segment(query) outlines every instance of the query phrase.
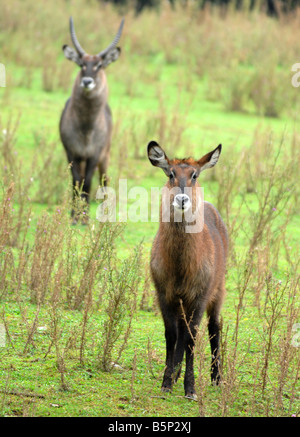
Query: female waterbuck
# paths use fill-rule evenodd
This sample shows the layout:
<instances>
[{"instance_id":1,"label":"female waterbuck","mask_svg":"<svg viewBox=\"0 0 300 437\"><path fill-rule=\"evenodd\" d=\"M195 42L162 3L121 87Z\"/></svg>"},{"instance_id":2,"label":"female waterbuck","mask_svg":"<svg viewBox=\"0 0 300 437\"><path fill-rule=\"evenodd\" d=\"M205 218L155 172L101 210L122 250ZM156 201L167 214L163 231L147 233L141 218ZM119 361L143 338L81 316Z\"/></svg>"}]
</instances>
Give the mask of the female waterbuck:
<instances>
[{"instance_id":1,"label":"female waterbuck","mask_svg":"<svg viewBox=\"0 0 300 437\"><path fill-rule=\"evenodd\" d=\"M161 168L169 178L163 190L162 195L159 229L153 244L150 265L152 277L157 291L158 299L165 326L166 350L166 365L162 386L163 391L171 391L172 384L179 378L184 351L186 355L186 367L184 381L185 396L196 399L193 363L194 343L197 329L204 312L208 314L208 328L212 354L211 377L213 383L218 384L220 379L219 334L219 314L225 294L225 275L228 241L226 228L218 212L211 203L204 202L201 195L202 191L197 179L202 170L215 166L221 153L221 145L197 161L191 158L181 160L177 159L169 160L164 151L154 140L148 144L148 158L153 165Z\"/></svg>"},{"instance_id":2,"label":"female waterbuck","mask_svg":"<svg viewBox=\"0 0 300 437\"><path fill-rule=\"evenodd\" d=\"M66 152L68 161L71 165L73 179L74 197L78 188L82 188L82 197L88 204L93 173L98 165L101 184L103 177L106 185L106 175L109 157L112 126L112 120L111 111L107 103L108 95L108 87L104 68L119 58L120 48L116 47L121 35L124 23L124 18L112 43L104 50L95 55L89 55L83 50L78 41L75 32L73 21L71 16L70 21L70 33L75 50L67 45L62 46L66 58L79 65L80 71L75 80L71 97L67 101L60 120L60 136ZM74 217L75 223L78 218Z\"/></svg>"}]
</instances>

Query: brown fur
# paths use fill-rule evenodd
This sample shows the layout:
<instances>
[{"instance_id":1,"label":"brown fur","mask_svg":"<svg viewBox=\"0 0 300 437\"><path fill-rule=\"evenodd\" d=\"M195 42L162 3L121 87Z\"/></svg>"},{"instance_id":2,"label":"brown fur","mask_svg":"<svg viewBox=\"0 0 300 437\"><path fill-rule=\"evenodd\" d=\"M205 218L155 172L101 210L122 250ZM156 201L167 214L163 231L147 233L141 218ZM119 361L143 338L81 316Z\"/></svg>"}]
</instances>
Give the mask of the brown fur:
<instances>
[{"instance_id":1,"label":"brown fur","mask_svg":"<svg viewBox=\"0 0 300 437\"><path fill-rule=\"evenodd\" d=\"M182 298L185 306L190 306L199 295L203 299L207 299L208 304L214 299L215 291L218 287L222 287L223 280L225 273L225 258L227 251L227 246L226 229L217 212L211 204L205 202L205 216L207 220L211 213L215 217L216 229L220 234L210 233L208 225L204 222L204 228L202 232L194 234L186 233L184 227L186 222L180 223L164 223L160 222L159 230L154 241L151 258L151 269L155 278L160 277L160 288L163 287L166 291L166 298L169 304L177 298Z\"/></svg>"},{"instance_id":2,"label":"brown fur","mask_svg":"<svg viewBox=\"0 0 300 437\"><path fill-rule=\"evenodd\" d=\"M95 169L99 169L99 183L106 185L109 159L112 128L112 119L110 107L107 102L108 98L108 88L106 76L104 69L112 62L118 59L121 49L112 45L105 51L95 55L90 55L84 52L78 51L78 44L75 44L76 50L66 45L62 47L67 58L80 66L80 70L75 80L71 96L68 100L62 113L59 127L61 140L65 149L68 161L71 165L73 179L74 197L77 195L76 186L83 189L81 197L88 203L92 179ZM78 218L72 210L72 214L75 224ZM119 35L122 29L120 26Z\"/></svg>"},{"instance_id":3,"label":"brown fur","mask_svg":"<svg viewBox=\"0 0 300 437\"><path fill-rule=\"evenodd\" d=\"M198 325L205 309L209 318L209 331L213 358L212 369L212 381L219 383L219 326L218 317L225 294L225 280L226 260L228 245L226 228L217 210L209 202L204 202L204 225L202 231L197 233L186 233L186 223L184 212L182 222L176 223L172 214L174 197L170 196L171 217L170 222L163 222L161 213L159 229L153 243L150 266L153 280L157 291L159 303L165 323L167 348L166 369L162 389L168 392L171 388L173 381L178 378L180 365L185 351L187 362L185 380L185 388L186 396L195 397L193 369L193 346L194 338ZM198 161L191 158L181 160L177 159L171 161L165 156L165 161L160 154L156 160L153 148L159 151L157 143L151 142L148 147L149 158L153 165L161 167L170 178L165 187L169 189L179 186L182 190L187 187L199 187L198 181L192 176L199 173L204 165L208 168L212 156L218 156L221 150L215 150ZM192 189L192 208L195 208L195 197L196 189ZM182 323L183 316L190 324L189 328ZM162 208L166 199L162 197Z\"/></svg>"}]
</instances>

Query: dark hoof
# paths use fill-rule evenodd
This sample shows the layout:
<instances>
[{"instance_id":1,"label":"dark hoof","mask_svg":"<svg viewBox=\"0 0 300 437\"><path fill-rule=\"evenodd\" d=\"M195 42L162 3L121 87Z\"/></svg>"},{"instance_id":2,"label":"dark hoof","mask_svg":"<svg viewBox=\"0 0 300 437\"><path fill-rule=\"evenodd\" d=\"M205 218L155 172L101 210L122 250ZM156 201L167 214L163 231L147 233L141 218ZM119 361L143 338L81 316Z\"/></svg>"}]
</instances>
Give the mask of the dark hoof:
<instances>
[{"instance_id":1,"label":"dark hoof","mask_svg":"<svg viewBox=\"0 0 300 437\"><path fill-rule=\"evenodd\" d=\"M81 224L84 226L88 225L89 223L89 217L88 215L84 215L81 220Z\"/></svg>"},{"instance_id":2,"label":"dark hoof","mask_svg":"<svg viewBox=\"0 0 300 437\"><path fill-rule=\"evenodd\" d=\"M196 393L186 393L185 398L189 399L190 400L197 401L197 397Z\"/></svg>"},{"instance_id":3,"label":"dark hoof","mask_svg":"<svg viewBox=\"0 0 300 437\"><path fill-rule=\"evenodd\" d=\"M211 384L214 386L218 386L220 384L221 380L220 376L218 375L216 376L212 376L211 380Z\"/></svg>"},{"instance_id":4,"label":"dark hoof","mask_svg":"<svg viewBox=\"0 0 300 437\"><path fill-rule=\"evenodd\" d=\"M171 393L172 389L171 388L166 386L162 386L161 389L162 392L165 393Z\"/></svg>"}]
</instances>

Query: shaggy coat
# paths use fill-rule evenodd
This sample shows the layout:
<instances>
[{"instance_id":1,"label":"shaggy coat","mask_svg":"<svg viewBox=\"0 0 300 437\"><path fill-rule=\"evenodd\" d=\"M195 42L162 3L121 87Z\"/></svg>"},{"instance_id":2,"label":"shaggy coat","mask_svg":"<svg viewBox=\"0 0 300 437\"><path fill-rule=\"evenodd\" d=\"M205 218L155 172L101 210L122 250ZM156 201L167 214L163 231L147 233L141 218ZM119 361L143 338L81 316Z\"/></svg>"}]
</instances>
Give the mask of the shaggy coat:
<instances>
[{"instance_id":1,"label":"shaggy coat","mask_svg":"<svg viewBox=\"0 0 300 437\"><path fill-rule=\"evenodd\" d=\"M199 186L197 178L204 169L214 166L218 160L221 150L221 145L198 161L192 159L184 160L169 160L164 152L156 142L152 141L148 146L148 156L152 164L163 169L169 179L165 186L167 193L175 188L180 194L167 196L163 194L162 198L159 228L152 247L150 268L165 326L166 348L166 366L162 386L162 391L170 391L173 383L178 379L184 354L186 354L186 368L184 381L185 395L190 398L196 398L193 365L193 356L194 342L199 324L204 312L208 314L208 328L211 346L212 357L211 376L213 382L218 384L220 376L219 341L219 316L225 293L225 282L226 260L228 248L228 240L226 228L216 208L211 204L202 200L202 207L197 214L203 214L201 231L194 233L187 232L187 219L186 206L196 212L196 193ZM167 201L170 212L170 220L166 222L162 220L163 215L162 211ZM174 210L182 210L182 220L178 223L174 219ZM191 189L188 196L183 194L187 188Z\"/></svg>"},{"instance_id":2,"label":"shaggy coat","mask_svg":"<svg viewBox=\"0 0 300 437\"><path fill-rule=\"evenodd\" d=\"M99 183L106 185L107 170L109 161L112 127L112 117L110 108L107 103L108 97L108 86L104 69L111 63L118 59L120 52L120 48L116 46L120 38L124 23L123 19L113 42L107 48L96 55L89 55L83 50L78 41L75 32L73 21L71 16L70 21L70 32L75 49L64 44L63 49L66 58L76 63L81 68L75 80L71 96L68 100L62 113L59 127L61 140L65 149L68 161L71 167L73 182L73 198L77 196L79 190L83 191L81 196L88 204L93 173L98 166L99 172ZM72 214L76 223L77 218L73 209Z\"/></svg>"}]
</instances>

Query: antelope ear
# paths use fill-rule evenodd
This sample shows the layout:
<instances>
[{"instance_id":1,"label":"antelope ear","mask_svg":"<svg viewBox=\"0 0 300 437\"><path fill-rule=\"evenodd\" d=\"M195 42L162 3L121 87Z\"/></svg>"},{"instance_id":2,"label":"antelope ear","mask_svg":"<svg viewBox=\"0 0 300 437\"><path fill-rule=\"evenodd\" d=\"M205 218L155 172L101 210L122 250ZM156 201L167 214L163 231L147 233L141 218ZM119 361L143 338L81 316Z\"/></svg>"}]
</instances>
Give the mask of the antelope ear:
<instances>
[{"instance_id":1,"label":"antelope ear","mask_svg":"<svg viewBox=\"0 0 300 437\"><path fill-rule=\"evenodd\" d=\"M110 63L115 62L118 58L121 52L121 48L120 47L116 47L111 50L103 57L102 64L102 68L103 68L107 67Z\"/></svg>"},{"instance_id":2,"label":"antelope ear","mask_svg":"<svg viewBox=\"0 0 300 437\"><path fill-rule=\"evenodd\" d=\"M219 146L217 148L203 156L199 161L198 159L198 164L200 168L200 172L208 168L210 168L216 165L218 161L220 154L221 154L222 146L220 143Z\"/></svg>"},{"instance_id":3,"label":"antelope ear","mask_svg":"<svg viewBox=\"0 0 300 437\"><path fill-rule=\"evenodd\" d=\"M81 58L77 51L67 45L63 45L62 49L66 58L74 62L80 66L82 66Z\"/></svg>"},{"instance_id":4,"label":"antelope ear","mask_svg":"<svg viewBox=\"0 0 300 437\"><path fill-rule=\"evenodd\" d=\"M147 148L148 157L152 165L161 168L165 173L168 177L170 174L170 163L168 158L163 150L156 141L150 141Z\"/></svg>"}]
</instances>

